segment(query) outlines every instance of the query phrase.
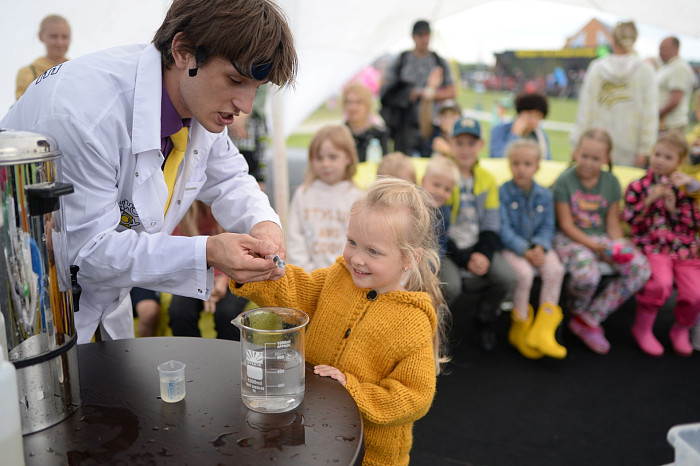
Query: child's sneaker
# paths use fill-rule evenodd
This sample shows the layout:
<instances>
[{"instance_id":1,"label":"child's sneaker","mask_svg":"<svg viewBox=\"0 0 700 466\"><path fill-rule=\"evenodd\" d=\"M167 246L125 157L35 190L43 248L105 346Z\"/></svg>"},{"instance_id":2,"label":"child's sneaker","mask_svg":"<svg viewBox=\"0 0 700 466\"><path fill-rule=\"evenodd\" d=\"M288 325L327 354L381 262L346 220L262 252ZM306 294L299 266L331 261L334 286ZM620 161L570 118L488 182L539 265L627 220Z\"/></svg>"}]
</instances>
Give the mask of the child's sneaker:
<instances>
[{"instance_id":1,"label":"child's sneaker","mask_svg":"<svg viewBox=\"0 0 700 466\"><path fill-rule=\"evenodd\" d=\"M608 340L605 338L603 329L600 327L595 328L588 325L581 321L578 317L574 317L569 321L568 326L571 331L582 340L585 345L594 352L601 355L606 355L609 351L611 346Z\"/></svg>"}]
</instances>

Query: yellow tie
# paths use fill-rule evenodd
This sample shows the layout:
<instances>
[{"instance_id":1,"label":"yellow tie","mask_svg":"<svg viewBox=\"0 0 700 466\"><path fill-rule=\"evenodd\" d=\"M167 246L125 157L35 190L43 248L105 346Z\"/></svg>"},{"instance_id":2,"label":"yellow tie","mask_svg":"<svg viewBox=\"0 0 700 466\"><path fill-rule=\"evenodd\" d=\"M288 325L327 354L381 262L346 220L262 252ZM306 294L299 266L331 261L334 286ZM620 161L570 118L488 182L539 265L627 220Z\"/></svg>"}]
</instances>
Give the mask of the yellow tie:
<instances>
[{"instance_id":1,"label":"yellow tie","mask_svg":"<svg viewBox=\"0 0 700 466\"><path fill-rule=\"evenodd\" d=\"M172 196L179 166L184 157L185 150L187 145L188 131L188 126L184 126L178 132L170 136L170 138L173 144L173 147L166 160L163 170L165 181L168 188L168 196L165 209L167 213Z\"/></svg>"}]
</instances>

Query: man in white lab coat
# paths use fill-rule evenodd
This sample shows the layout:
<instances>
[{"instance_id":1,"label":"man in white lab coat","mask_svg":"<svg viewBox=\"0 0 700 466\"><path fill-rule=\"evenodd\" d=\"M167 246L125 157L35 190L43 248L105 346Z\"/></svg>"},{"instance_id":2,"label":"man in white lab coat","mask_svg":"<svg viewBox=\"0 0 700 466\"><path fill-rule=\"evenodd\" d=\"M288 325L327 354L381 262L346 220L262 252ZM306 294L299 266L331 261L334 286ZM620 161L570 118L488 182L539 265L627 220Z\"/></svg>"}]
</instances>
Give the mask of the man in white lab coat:
<instances>
[{"instance_id":1,"label":"man in white lab coat","mask_svg":"<svg viewBox=\"0 0 700 466\"><path fill-rule=\"evenodd\" d=\"M136 286L207 300L213 287L213 267L240 282L279 278L284 272L263 256L276 253L284 258L284 240L279 220L254 178L248 175L246 162L227 136L226 129L241 112L249 114L257 86L268 81L283 86L293 82L298 64L292 36L283 14L271 0L175 0L151 44L120 47L77 58L49 70L36 80L0 123L0 127L37 132L54 138L62 152L62 179L73 184L76 192L64 197L69 261L81 268L77 279L83 290L76 319L79 343L89 342L99 325L103 340L133 337L133 321L129 290ZM228 233L209 237L185 237L169 235L196 198L210 205L217 220ZM178 158L174 149L176 134L185 135L186 147Z\"/></svg>"}]
</instances>

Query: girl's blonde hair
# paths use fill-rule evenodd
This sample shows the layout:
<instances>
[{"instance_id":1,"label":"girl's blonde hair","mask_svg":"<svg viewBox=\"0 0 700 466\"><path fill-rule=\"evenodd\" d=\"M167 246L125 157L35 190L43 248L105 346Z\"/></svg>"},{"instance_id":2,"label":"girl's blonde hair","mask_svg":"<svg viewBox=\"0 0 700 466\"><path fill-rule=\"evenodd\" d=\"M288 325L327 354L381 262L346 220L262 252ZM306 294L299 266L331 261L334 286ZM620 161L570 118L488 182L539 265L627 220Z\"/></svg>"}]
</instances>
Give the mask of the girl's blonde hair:
<instances>
[{"instance_id":1,"label":"girl's blonde hair","mask_svg":"<svg viewBox=\"0 0 700 466\"><path fill-rule=\"evenodd\" d=\"M634 22L631 21L627 22L621 22L617 23L612 32L613 40L628 53L633 51L634 45L637 39L638 33Z\"/></svg>"},{"instance_id":2,"label":"girl's blonde hair","mask_svg":"<svg viewBox=\"0 0 700 466\"><path fill-rule=\"evenodd\" d=\"M353 93L357 94L360 98L363 104L367 107L368 115L371 112L373 103L373 96L371 90L364 85L356 82L352 82L347 85L343 90L342 94L343 106L347 98L348 94Z\"/></svg>"},{"instance_id":3,"label":"girl's blonde hair","mask_svg":"<svg viewBox=\"0 0 700 466\"><path fill-rule=\"evenodd\" d=\"M611 155L613 146L612 139L610 135L605 129L598 127L594 127L587 130L580 136L576 146L576 149L580 148L584 139L592 139L602 143L607 146L607 153L609 157L609 169L612 173L613 166L612 159Z\"/></svg>"},{"instance_id":4,"label":"girl's blonde hair","mask_svg":"<svg viewBox=\"0 0 700 466\"><path fill-rule=\"evenodd\" d=\"M344 175L343 180L351 180L355 174L359 162L355 142L348 127L344 125L326 125L317 131L312 138L309 149L309 157L304 178L304 185L307 187L319 177L313 168L312 160L317 156L320 151L321 145L328 139L335 148L344 152L348 155L350 161Z\"/></svg>"},{"instance_id":5,"label":"girl's blonde hair","mask_svg":"<svg viewBox=\"0 0 700 466\"><path fill-rule=\"evenodd\" d=\"M67 20L63 17L54 13L43 18L40 24L38 35L41 36L45 30L48 24L55 23L63 23L69 26L70 30L70 26Z\"/></svg>"},{"instance_id":6,"label":"girl's blonde hair","mask_svg":"<svg viewBox=\"0 0 700 466\"><path fill-rule=\"evenodd\" d=\"M528 139L518 139L513 141L506 147L505 152L507 158L510 162L511 157L517 150L522 149L530 149L534 150L537 155L537 161L541 160L542 156L542 152L539 144L537 144L534 140Z\"/></svg>"},{"instance_id":7,"label":"girl's blonde hair","mask_svg":"<svg viewBox=\"0 0 700 466\"><path fill-rule=\"evenodd\" d=\"M433 340L436 374L440 373L440 364L448 362L446 330L449 321L450 313L443 296L438 275L440 268L440 258L438 254L437 238L435 230L436 210L430 207L431 203L428 193L409 182L395 178L380 178L369 187L365 195L356 201L351 208L351 215L356 214L362 217L369 213L378 214L394 234L395 239L404 259L408 259L411 265L403 283L404 287L407 291L423 291L429 295L436 312L437 320L437 328ZM421 258L416 262L417 257Z\"/></svg>"},{"instance_id":8,"label":"girl's blonde hair","mask_svg":"<svg viewBox=\"0 0 700 466\"><path fill-rule=\"evenodd\" d=\"M679 153L679 163L683 163L689 153L689 147L685 137L684 138L683 134L676 130L669 130L660 135L657 140L655 145L661 142L667 143L677 149Z\"/></svg>"},{"instance_id":9,"label":"girl's blonde hair","mask_svg":"<svg viewBox=\"0 0 700 466\"><path fill-rule=\"evenodd\" d=\"M377 176L388 176L402 179L416 183L416 176L415 169L411 157L401 152L395 152L384 155L377 168Z\"/></svg>"},{"instance_id":10,"label":"girl's blonde hair","mask_svg":"<svg viewBox=\"0 0 700 466\"><path fill-rule=\"evenodd\" d=\"M459 168L456 163L452 158L443 155L439 153L434 153L429 160L426 166L425 172L422 179L437 175L445 176L454 181L455 184L459 184L460 176Z\"/></svg>"}]
</instances>

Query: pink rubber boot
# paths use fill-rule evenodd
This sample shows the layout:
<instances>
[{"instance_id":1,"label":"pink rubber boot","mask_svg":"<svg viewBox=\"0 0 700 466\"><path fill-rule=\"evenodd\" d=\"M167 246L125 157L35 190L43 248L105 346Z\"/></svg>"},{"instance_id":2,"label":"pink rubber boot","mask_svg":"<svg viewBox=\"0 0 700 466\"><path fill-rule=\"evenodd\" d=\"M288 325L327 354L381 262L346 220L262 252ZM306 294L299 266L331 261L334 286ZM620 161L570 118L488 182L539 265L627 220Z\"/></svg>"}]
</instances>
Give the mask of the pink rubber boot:
<instances>
[{"instance_id":1,"label":"pink rubber boot","mask_svg":"<svg viewBox=\"0 0 700 466\"><path fill-rule=\"evenodd\" d=\"M689 339L689 328L681 326L676 322L672 327L669 334L674 350L679 356L686 357L691 356L693 349Z\"/></svg>"},{"instance_id":2,"label":"pink rubber boot","mask_svg":"<svg viewBox=\"0 0 700 466\"><path fill-rule=\"evenodd\" d=\"M654 357L659 357L664 353L664 349L653 333L653 326L658 312L643 310L638 307L636 311L635 321L631 329L631 332L641 350L647 354Z\"/></svg>"}]
</instances>

